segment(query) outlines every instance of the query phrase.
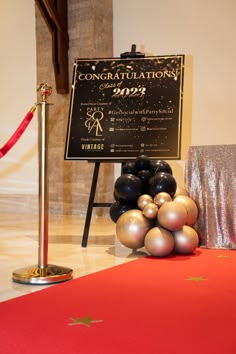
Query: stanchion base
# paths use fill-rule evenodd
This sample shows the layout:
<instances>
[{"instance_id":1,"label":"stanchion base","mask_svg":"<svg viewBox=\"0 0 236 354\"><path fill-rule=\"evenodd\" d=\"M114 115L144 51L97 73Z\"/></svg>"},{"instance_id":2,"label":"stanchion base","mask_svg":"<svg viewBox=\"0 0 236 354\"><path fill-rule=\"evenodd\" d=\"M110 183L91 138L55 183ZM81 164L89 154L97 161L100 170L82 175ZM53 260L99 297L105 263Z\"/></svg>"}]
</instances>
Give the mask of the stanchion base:
<instances>
[{"instance_id":1,"label":"stanchion base","mask_svg":"<svg viewBox=\"0 0 236 354\"><path fill-rule=\"evenodd\" d=\"M30 284L35 284L39 285L50 284L67 281L68 280L72 279L72 269L55 265L48 264L45 268L41 268L37 265L29 267L19 269L14 272L12 277L13 281L21 283Z\"/></svg>"}]
</instances>

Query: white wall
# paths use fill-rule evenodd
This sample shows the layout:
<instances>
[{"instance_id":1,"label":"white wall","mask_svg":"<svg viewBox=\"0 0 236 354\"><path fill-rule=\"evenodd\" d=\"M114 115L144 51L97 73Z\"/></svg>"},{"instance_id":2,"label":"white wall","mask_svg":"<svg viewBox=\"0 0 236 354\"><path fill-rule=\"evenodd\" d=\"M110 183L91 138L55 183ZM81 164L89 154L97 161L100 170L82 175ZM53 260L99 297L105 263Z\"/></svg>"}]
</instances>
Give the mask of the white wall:
<instances>
[{"instance_id":1,"label":"white wall","mask_svg":"<svg viewBox=\"0 0 236 354\"><path fill-rule=\"evenodd\" d=\"M35 9L34 1L30 0L0 0L0 76L1 80L0 87L0 148L7 141L23 119L25 115L36 100L36 51L35 28ZM38 179L37 166L37 114L35 114L33 120L22 137L11 151L0 160L0 193L22 193L37 194L37 183Z\"/></svg>"},{"instance_id":2,"label":"white wall","mask_svg":"<svg viewBox=\"0 0 236 354\"><path fill-rule=\"evenodd\" d=\"M113 0L114 20L114 56L119 56L121 52L130 51L132 43L137 45L137 50L149 55L185 54L189 62L185 78L188 82L186 86L184 104L191 103L192 108L185 111L185 120L191 120L190 145L236 144L235 134L236 130L236 72L235 68L236 58L236 0L230 0ZM183 169L180 177L183 181L183 173L184 165L182 161L173 163L176 170ZM182 138L189 139L187 135Z\"/></svg>"}]
</instances>

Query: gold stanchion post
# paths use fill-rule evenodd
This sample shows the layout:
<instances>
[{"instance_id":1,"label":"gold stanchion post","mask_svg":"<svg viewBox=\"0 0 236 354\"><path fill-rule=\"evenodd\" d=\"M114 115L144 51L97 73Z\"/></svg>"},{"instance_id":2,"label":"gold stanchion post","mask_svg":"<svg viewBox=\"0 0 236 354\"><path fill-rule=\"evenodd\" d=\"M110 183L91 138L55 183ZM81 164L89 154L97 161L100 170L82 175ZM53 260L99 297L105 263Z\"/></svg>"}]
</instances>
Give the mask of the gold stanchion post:
<instances>
[{"instance_id":1,"label":"gold stanchion post","mask_svg":"<svg viewBox=\"0 0 236 354\"><path fill-rule=\"evenodd\" d=\"M20 269L13 272L13 280L20 283L37 284L49 284L61 282L72 279L72 269L55 265L48 264L48 156L47 152L48 142L48 131L47 127L48 125L47 116L49 103L47 101L48 96L52 93L52 89L46 82L39 85L38 91L41 93L41 101L39 104L41 107L41 117L39 117L39 228L38 264L36 265Z\"/></svg>"}]
</instances>

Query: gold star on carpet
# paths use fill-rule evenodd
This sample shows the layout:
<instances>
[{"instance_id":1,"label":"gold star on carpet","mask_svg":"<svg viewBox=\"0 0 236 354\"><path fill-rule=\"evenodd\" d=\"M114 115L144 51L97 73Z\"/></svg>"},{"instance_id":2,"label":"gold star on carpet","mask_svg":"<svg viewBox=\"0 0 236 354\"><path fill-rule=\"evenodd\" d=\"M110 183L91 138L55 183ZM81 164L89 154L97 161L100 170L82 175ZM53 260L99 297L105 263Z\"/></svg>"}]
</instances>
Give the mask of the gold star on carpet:
<instances>
[{"instance_id":1,"label":"gold star on carpet","mask_svg":"<svg viewBox=\"0 0 236 354\"><path fill-rule=\"evenodd\" d=\"M72 322L73 323L69 323L69 325L84 325L90 327L92 323L101 322L104 320L96 320L94 319L90 316L86 316L82 318L75 317L71 318Z\"/></svg>"},{"instance_id":2,"label":"gold star on carpet","mask_svg":"<svg viewBox=\"0 0 236 354\"><path fill-rule=\"evenodd\" d=\"M220 258L230 258L230 256L222 254L218 255L215 257Z\"/></svg>"},{"instance_id":3,"label":"gold star on carpet","mask_svg":"<svg viewBox=\"0 0 236 354\"><path fill-rule=\"evenodd\" d=\"M208 280L207 279L201 276L197 277L196 277L191 276L185 279L186 280L190 280L195 282L199 282L204 280Z\"/></svg>"}]
</instances>

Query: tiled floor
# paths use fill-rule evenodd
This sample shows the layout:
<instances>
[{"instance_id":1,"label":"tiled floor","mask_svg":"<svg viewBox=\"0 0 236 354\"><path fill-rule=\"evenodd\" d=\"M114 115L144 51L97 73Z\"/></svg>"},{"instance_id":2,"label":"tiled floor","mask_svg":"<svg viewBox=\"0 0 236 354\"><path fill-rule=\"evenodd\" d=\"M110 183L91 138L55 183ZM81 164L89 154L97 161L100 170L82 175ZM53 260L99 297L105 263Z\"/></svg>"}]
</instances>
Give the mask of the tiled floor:
<instances>
[{"instance_id":1,"label":"tiled floor","mask_svg":"<svg viewBox=\"0 0 236 354\"><path fill-rule=\"evenodd\" d=\"M109 218L97 217L93 217L91 222L88 243L86 248L81 247L81 243L85 220L76 216L50 216L48 223L48 263L67 267L73 269L73 277L75 278L104 269L145 256L146 252L142 249L138 252L134 252L120 244L115 235L115 225ZM12 273L18 269L38 264L38 248L39 244L38 229L38 219L36 215L8 214L0 214L0 301L2 301L36 291L52 285L40 285L22 284L12 281Z\"/></svg>"}]
</instances>

